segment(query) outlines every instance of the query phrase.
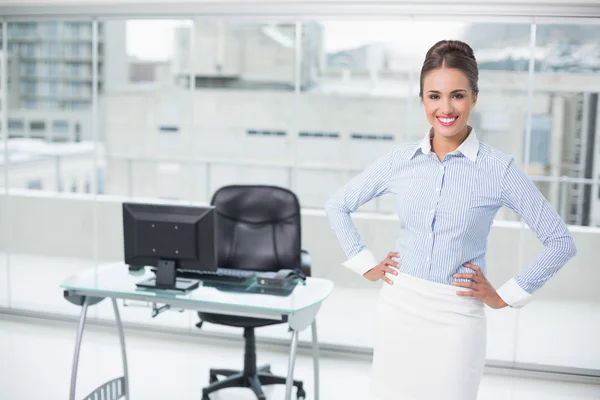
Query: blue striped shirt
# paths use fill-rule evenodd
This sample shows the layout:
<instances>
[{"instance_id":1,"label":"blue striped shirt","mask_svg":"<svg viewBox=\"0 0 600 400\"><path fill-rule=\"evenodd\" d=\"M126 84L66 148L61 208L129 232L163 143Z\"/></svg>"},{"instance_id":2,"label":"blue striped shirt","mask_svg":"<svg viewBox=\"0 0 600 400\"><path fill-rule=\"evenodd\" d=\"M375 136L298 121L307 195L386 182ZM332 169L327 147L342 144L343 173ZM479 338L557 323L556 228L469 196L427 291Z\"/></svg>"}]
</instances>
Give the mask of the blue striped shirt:
<instances>
[{"instance_id":1,"label":"blue striped shirt","mask_svg":"<svg viewBox=\"0 0 600 400\"><path fill-rule=\"evenodd\" d=\"M532 294L557 272L576 252L575 244L566 226L551 205L511 157L477 140L473 129L458 149L446 155L442 162L431 150L430 133L419 143L394 147L333 195L325 207L329 221L348 259L344 264L359 274L365 273L379 262L366 247L351 219L351 213L367 202L382 195L393 194L396 199L400 233L396 241L395 251L400 252L400 271L416 277L443 284L452 284L453 274L473 272L461 264L470 263L478 265L486 276L486 255L488 235L495 215L502 205L518 213L535 233L544 247L532 264L521 274L513 278L496 291L505 302L514 307L520 307L529 302Z\"/></svg>"}]
</instances>

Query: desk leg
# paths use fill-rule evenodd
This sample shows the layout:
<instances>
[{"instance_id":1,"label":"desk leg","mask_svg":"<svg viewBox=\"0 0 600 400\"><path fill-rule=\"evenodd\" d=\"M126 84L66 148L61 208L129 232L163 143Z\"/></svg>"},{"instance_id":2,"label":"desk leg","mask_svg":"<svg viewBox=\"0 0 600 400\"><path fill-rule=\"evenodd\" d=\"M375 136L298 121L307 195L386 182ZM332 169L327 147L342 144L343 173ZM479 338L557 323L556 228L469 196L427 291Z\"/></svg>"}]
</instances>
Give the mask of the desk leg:
<instances>
[{"instance_id":1,"label":"desk leg","mask_svg":"<svg viewBox=\"0 0 600 400\"><path fill-rule=\"evenodd\" d=\"M126 351L124 332L120 315L118 308L117 301L115 298L111 298L115 315L116 322L119 335L120 342L122 355L123 366L123 370L124 388L125 399L129 399L129 390L128 371Z\"/></svg>"},{"instance_id":2,"label":"desk leg","mask_svg":"<svg viewBox=\"0 0 600 400\"><path fill-rule=\"evenodd\" d=\"M313 359L314 381L314 400L319 400L319 395L320 391L319 388L319 347L318 343L317 332L316 319L311 323L312 335Z\"/></svg>"},{"instance_id":3,"label":"desk leg","mask_svg":"<svg viewBox=\"0 0 600 400\"><path fill-rule=\"evenodd\" d=\"M85 297L80 315L80 318L77 332L75 349L72 369L70 389L70 393L69 400L75 400L76 382L77 380L78 364L80 352L83 333L89 302L89 298Z\"/></svg>"},{"instance_id":4,"label":"desk leg","mask_svg":"<svg viewBox=\"0 0 600 400\"><path fill-rule=\"evenodd\" d=\"M293 385L293 381L295 361L297 349L298 335L298 331L294 330L292 332L292 340L288 365L288 372L286 382L286 391L285 400L291 400L291 396Z\"/></svg>"}]
</instances>

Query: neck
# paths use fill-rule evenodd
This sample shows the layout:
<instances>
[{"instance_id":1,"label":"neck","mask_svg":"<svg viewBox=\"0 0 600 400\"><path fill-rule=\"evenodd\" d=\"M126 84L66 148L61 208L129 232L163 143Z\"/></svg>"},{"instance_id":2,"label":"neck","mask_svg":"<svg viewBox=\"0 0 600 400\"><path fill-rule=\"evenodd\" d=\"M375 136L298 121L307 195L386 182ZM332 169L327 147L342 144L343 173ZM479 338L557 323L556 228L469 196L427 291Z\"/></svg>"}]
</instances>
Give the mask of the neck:
<instances>
[{"instance_id":1,"label":"neck","mask_svg":"<svg viewBox=\"0 0 600 400\"><path fill-rule=\"evenodd\" d=\"M451 137L445 137L441 135L436 135L435 132L433 138L431 142L431 146L432 150L438 157L441 161L449 153L456 150L464 141L468 136L471 130L468 124L460 133Z\"/></svg>"}]
</instances>

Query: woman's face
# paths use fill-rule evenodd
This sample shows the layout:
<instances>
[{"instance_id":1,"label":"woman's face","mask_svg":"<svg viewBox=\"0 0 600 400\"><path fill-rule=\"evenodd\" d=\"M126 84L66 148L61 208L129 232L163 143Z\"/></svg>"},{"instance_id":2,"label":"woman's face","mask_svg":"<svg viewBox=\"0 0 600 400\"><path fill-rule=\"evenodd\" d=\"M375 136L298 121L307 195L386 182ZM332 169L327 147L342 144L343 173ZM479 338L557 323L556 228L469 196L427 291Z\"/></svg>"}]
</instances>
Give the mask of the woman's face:
<instances>
[{"instance_id":1,"label":"woman's face","mask_svg":"<svg viewBox=\"0 0 600 400\"><path fill-rule=\"evenodd\" d=\"M473 93L467 77L462 71L452 68L442 68L444 67L430 71L424 78L422 99L427 117L436 134L446 137L453 137L461 134L465 132L470 113L475 104L477 99L477 95Z\"/></svg>"}]
</instances>

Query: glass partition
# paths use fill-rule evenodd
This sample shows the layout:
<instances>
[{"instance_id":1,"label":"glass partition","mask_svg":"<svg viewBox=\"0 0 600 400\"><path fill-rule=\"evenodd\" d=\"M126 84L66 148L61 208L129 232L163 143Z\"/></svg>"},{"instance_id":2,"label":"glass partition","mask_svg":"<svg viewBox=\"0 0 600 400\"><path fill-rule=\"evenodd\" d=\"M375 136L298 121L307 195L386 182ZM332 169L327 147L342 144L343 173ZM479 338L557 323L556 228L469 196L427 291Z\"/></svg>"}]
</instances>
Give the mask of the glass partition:
<instances>
[{"instance_id":1,"label":"glass partition","mask_svg":"<svg viewBox=\"0 0 600 400\"><path fill-rule=\"evenodd\" d=\"M6 51L0 52L6 61L6 88L2 88L2 172L0 176L0 307L74 316L80 310L63 299L58 283L75 272L123 259L121 202L129 200L183 204L208 204L215 190L229 183L271 184L290 188L298 195L302 206L302 247L312 253L313 275L333 280L336 288L319 313L320 341L352 351L369 350L373 343L371 323L380 285L368 283L340 265L345 258L322 210L331 194L391 147L421 140L428 127L418 95L420 68L428 48L440 39L456 38L471 44L480 67L480 94L470 122L479 139L514 157L569 226L579 249L578 255L537 294L534 302L522 309L488 310L488 359L493 362L536 364L560 369L570 367L600 370L595 354L600 299L593 283L598 281L592 251L600 236L599 146L598 95L600 91L598 46L587 38L598 36L600 25L532 24L528 21L487 20L481 23L413 17L303 20L194 19L181 20L13 21L6 23ZM542 248L538 239L511 210L501 209L491 231L488 248L488 278L496 288L525 269ZM392 197L366 204L353 218L368 246L380 257L392 249L397 231ZM193 331L198 320L193 313L168 312L152 319L146 305L131 303L121 311L126 322ZM288 340L285 326L259 329L258 336ZM101 303L91 317L113 319L110 303ZM240 333L237 329L205 325L206 331Z\"/></svg>"},{"instance_id":2,"label":"glass partition","mask_svg":"<svg viewBox=\"0 0 600 400\"><path fill-rule=\"evenodd\" d=\"M2 163L6 169L5 189L10 194L2 200L7 211L3 224L6 233L3 250L9 254L10 307L32 311L74 314L79 311L64 301L56 288L63 276L94 266L94 233L93 202L80 200L92 194L99 169L95 161L96 146L92 110L94 84L99 92L104 90L103 80L97 78L97 72L102 69L104 61L94 56L94 46L101 47L104 41L102 36L93 37L91 20L11 21L6 23L7 86L2 111L7 129L4 133L7 158Z\"/></svg>"},{"instance_id":3,"label":"glass partition","mask_svg":"<svg viewBox=\"0 0 600 400\"><path fill-rule=\"evenodd\" d=\"M5 107L3 103L7 102L7 91L8 79L6 74L8 58L4 50L6 46L7 26L6 22L0 22L0 127L0 307L10 307L10 293L11 287L9 281L9 253L7 247L7 242L9 235L9 226L3 221L7 221L9 216L9 210L7 206L8 196L7 176L9 163L7 160L8 141L6 136L7 128L7 121L4 111Z\"/></svg>"},{"instance_id":4,"label":"glass partition","mask_svg":"<svg viewBox=\"0 0 600 400\"><path fill-rule=\"evenodd\" d=\"M600 47L593 37L600 34L600 25L548 24L541 23L536 26L534 101L529 148L529 174L565 222L571 226L578 253L561 271L536 293L536 301L521 310L517 336L516 362L599 370L597 335L600 331L600 296L595 284L600 277L594 265L592 253L599 233L598 205L600 201L598 186L600 177L599 148L600 129L598 95L600 87ZM542 247L539 241L530 231L524 238L524 267L533 261Z\"/></svg>"}]
</instances>

